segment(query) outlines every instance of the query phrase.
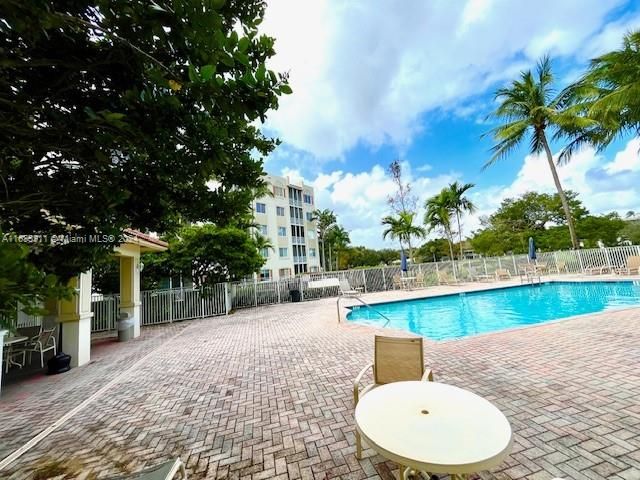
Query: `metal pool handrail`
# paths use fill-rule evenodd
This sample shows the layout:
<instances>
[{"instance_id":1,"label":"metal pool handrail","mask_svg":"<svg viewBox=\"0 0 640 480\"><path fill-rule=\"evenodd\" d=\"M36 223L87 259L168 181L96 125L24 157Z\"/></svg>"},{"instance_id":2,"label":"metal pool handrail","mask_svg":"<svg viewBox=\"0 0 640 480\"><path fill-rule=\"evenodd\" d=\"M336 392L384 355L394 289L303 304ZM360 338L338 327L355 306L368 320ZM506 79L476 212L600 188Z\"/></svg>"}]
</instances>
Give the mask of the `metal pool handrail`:
<instances>
[{"instance_id":1,"label":"metal pool handrail","mask_svg":"<svg viewBox=\"0 0 640 480\"><path fill-rule=\"evenodd\" d=\"M360 298L356 296L351 296L348 298L353 298L357 300L364 305L382 317L387 320L383 326L383 328L387 326L390 322L391 320L386 316L377 310ZM339 296L337 300L337 310L339 324L341 321L339 303L340 301L343 297Z\"/></svg>"}]
</instances>

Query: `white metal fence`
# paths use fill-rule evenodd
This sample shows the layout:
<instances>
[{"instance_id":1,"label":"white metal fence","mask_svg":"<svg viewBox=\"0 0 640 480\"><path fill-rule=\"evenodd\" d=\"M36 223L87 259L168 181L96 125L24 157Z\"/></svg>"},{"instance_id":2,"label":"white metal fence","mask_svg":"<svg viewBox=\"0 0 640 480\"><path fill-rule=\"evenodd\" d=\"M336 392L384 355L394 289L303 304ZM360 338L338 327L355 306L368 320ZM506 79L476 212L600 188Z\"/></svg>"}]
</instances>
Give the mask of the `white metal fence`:
<instances>
[{"instance_id":1,"label":"white metal fence","mask_svg":"<svg viewBox=\"0 0 640 480\"><path fill-rule=\"evenodd\" d=\"M171 289L147 291L141 292L141 325L151 325L191 319L228 314L226 284L219 284L204 289ZM109 295L93 294L92 299L92 332L115 330L120 313L120 295Z\"/></svg>"},{"instance_id":2,"label":"white metal fence","mask_svg":"<svg viewBox=\"0 0 640 480\"><path fill-rule=\"evenodd\" d=\"M310 273L297 277L275 281L222 283L202 289L168 289L141 292L141 325L150 325L227 314L232 309L248 308L257 306L310 300L338 296L338 287L309 288L309 282L320 279L333 278L346 279L352 289L361 288L364 293L391 290L401 287L395 280L401 273L400 266L387 266L332 272ZM521 266L530 262L526 254L500 256L441 262L433 262L409 265L407 275L421 278L425 285L437 285L441 273L446 273L450 278L468 282L480 275L493 275L497 269L506 269L515 277ZM629 256L640 256L640 245L538 253L537 263L546 265L549 273L560 274L576 274L603 267L611 269L625 266ZM97 295L92 295L92 332L115 330L120 312L120 295ZM18 317L18 328L39 326L42 320L39 316L28 316L21 313Z\"/></svg>"},{"instance_id":3,"label":"white metal fence","mask_svg":"<svg viewBox=\"0 0 640 480\"><path fill-rule=\"evenodd\" d=\"M255 307L263 305L300 301L336 296L339 292L337 287L318 288L309 289L309 282L327 278L347 279L351 288L361 288L364 293L396 289L401 287L394 279L401 275L400 265L330 272L310 273L298 277L274 281L256 282L236 282L229 285L230 302L233 309ZM437 285L439 278L443 274L461 281L470 281L481 275L494 275L497 269L507 270L512 276L517 276L521 266L529 263L528 255L524 254L499 256L451 261L422 263L408 266L407 276L419 277L427 285ZM537 253L537 263L546 265L548 272L554 274L575 274L584 273L594 268L606 267L610 269L625 266L629 256L640 256L640 246L634 245L569 251L545 252Z\"/></svg>"}]
</instances>

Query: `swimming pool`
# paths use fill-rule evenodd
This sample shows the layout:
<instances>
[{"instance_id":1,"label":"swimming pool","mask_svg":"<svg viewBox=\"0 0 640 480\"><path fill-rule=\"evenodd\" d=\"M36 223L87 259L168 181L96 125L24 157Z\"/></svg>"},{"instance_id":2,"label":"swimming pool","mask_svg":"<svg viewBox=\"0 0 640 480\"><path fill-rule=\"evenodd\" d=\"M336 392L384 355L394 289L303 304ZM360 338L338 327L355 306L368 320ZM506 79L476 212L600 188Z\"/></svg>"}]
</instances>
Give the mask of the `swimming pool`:
<instances>
[{"instance_id":1,"label":"swimming pool","mask_svg":"<svg viewBox=\"0 0 640 480\"><path fill-rule=\"evenodd\" d=\"M614 282L553 282L447 295L393 302L374 304L372 308L353 306L346 319L354 322L405 330L436 340L458 338L516 327L536 324L577 315L599 312L610 309L640 305L640 282L618 281ZM383 318L380 313L390 320Z\"/></svg>"}]
</instances>

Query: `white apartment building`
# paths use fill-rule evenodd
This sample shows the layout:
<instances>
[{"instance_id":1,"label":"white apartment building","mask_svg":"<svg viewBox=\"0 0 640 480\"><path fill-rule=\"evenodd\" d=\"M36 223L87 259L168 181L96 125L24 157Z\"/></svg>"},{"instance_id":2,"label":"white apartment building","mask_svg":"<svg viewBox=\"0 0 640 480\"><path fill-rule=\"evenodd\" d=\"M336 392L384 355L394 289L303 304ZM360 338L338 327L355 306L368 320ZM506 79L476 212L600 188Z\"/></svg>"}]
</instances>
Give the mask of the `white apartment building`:
<instances>
[{"instance_id":1,"label":"white apartment building","mask_svg":"<svg viewBox=\"0 0 640 480\"><path fill-rule=\"evenodd\" d=\"M292 182L289 177L266 175L265 180L272 195L256 199L253 204L254 220L259 232L270 240L274 249L264 249L261 253L266 259L258 278L264 281L291 277L302 273L320 271L320 257L317 236L317 224L311 220L315 206L314 191L312 187L303 183L297 184Z\"/></svg>"}]
</instances>

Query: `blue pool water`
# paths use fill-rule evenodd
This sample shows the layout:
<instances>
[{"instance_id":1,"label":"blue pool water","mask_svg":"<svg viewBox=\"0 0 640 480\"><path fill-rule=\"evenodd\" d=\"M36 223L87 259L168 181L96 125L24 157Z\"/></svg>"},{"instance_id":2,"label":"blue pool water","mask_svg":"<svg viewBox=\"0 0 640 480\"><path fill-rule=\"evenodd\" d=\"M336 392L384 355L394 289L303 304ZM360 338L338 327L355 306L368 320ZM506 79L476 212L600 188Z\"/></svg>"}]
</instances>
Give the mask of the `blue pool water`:
<instances>
[{"instance_id":1,"label":"blue pool water","mask_svg":"<svg viewBox=\"0 0 640 480\"><path fill-rule=\"evenodd\" d=\"M610 309L640 305L640 282L623 281L619 282L553 282L476 292L376 304L371 307L353 307L347 317L349 321L406 330L436 340L466 337L482 333L535 324L577 315L599 312ZM390 322L383 318L378 312L386 316Z\"/></svg>"}]
</instances>

